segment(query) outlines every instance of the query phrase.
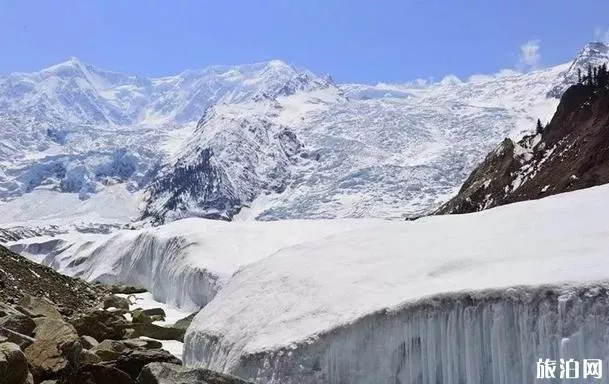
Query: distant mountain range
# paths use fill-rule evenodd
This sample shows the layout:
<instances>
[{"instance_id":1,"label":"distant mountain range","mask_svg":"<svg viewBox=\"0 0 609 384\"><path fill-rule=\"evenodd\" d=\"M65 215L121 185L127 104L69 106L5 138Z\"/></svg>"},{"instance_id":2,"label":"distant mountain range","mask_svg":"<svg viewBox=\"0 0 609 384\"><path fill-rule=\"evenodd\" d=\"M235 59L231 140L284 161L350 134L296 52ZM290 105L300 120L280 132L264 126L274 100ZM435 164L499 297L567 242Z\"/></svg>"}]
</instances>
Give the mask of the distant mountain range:
<instances>
[{"instance_id":1,"label":"distant mountain range","mask_svg":"<svg viewBox=\"0 0 609 384\"><path fill-rule=\"evenodd\" d=\"M517 137L534 130L537 118L547 121L555 110L560 94L577 79L578 69L608 61L608 47L600 43L589 43L571 63L524 74L507 70L491 76L475 76L464 82L450 76L437 83L394 85L335 84L332 79L277 61L239 66L216 66L162 78L148 78L105 71L73 59L35 73L15 73L0 78L0 223L39 221L125 222L143 218L159 223L190 216L230 219L262 219L360 217L400 218L429 212L450 197L489 150L505 136Z\"/></svg>"}]
</instances>

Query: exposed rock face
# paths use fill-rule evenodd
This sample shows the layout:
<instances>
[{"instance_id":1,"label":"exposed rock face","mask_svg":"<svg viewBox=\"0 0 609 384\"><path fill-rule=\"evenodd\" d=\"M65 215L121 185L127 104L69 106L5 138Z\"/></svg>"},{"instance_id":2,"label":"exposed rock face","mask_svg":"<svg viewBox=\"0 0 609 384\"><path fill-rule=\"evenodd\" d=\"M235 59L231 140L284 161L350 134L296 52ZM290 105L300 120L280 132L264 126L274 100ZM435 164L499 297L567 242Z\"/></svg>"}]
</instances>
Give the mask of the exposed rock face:
<instances>
[{"instance_id":1,"label":"exposed rock face","mask_svg":"<svg viewBox=\"0 0 609 384\"><path fill-rule=\"evenodd\" d=\"M143 218L151 218L154 223L158 224L186 217L201 217L213 219L231 220L242 208L250 203L261 193L282 192L286 189L290 179L292 166L298 162L305 147L295 133L286 126L276 123L273 119L281 107L276 100L268 96L263 96L256 104L267 111L261 116L243 113L236 116L226 112L220 107L212 107L208 108L185 146L177 156L174 162L165 166L155 180L147 189L146 206Z\"/></svg>"},{"instance_id":2,"label":"exposed rock face","mask_svg":"<svg viewBox=\"0 0 609 384\"><path fill-rule=\"evenodd\" d=\"M25 356L17 344L6 342L4 343L0 343L0 384L23 384L26 382L28 375L28 364Z\"/></svg>"},{"instance_id":3,"label":"exposed rock face","mask_svg":"<svg viewBox=\"0 0 609 384\"><path fill-rule=\"evenodd\" d=\"M151 363L144 367L137 380L137 384L173 384L177 383L186 384L247 384L248 382L233 376L223 374L201 368L188 368L178 365L166 363Z\"/></svg>"},{"instance_id":4,"label":"exposed rock face","mask_svg":"<svg viewBox=\"0 0 609 384\"><path fill-rule=\"evenodd\" d=\"M564 94L553 118L541 134L525 137L516 143L508 138L484 160L472 173L462 187L457 196L438 209L437 214L468 213L520 201L542 198L551 195L599 185L609 182L609 92L605 89L594 89L586 85L578 84L568 89Z\"/></svg>"}]
</instances>

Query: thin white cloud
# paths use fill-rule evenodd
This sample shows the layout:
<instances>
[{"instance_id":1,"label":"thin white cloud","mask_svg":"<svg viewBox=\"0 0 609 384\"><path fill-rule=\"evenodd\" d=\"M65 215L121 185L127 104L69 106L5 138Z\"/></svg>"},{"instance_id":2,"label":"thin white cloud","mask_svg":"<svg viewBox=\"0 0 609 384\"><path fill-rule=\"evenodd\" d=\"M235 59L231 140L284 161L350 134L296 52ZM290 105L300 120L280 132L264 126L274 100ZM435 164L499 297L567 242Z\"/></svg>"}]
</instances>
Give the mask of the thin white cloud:
<instances>
[{"instance_id":1,"label":"thin white cloud","mask_svg":"<svg viewBox=\"0 0 609 384\"><path fill-rule=\"evenodd\" d=\"M598 26L595 30L594 35L594 39L601 42L605 43L609 43L609 29L602 28Z\"/></svg>"},{"instance_id":2,"label":"thin white cloud","mask_svg":"<svg viewBox=\"0 0 609 384\"><path fill-rule=\"evenodd\" d=\"M534 69L538 68L540 61L541 57L539 52L540 50L540 39L531 40L521 45L518 63L518 68L522 70Z\"/></svg>"}]
</instances>

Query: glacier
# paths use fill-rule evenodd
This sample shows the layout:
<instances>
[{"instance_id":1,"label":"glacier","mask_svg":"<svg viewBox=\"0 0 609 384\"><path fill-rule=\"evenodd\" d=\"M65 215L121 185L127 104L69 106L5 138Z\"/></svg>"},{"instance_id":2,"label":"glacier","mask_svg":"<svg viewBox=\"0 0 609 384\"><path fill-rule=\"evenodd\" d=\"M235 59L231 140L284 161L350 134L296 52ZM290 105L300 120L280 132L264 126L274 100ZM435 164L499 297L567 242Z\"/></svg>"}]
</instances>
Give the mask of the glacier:
<instances>
[{"instance_id":1,"label":"glacier","mask_svg":"<svg viewBox=\"0 0 609 384\"><path fill-rule=\"evenodd\" d=\"M65 274L91 281L130 284L145 287L153 296L155 300L185 309L196 310L208 304L239 268L275 253L281 249L352 229L370 227L377 220L332 220L255 223L245 221L232 223L194 218L175 221L161 227L117 230L107 234L71 232L24 236L8 233L6 245L14 251Z\"/></svg>"},{"instance_id":2,"label":"glacier","mask_svg":"<svg viewBox=\"0 0 609 384\"><path fill-rule=\"evenodd\" d=\"M0 192L0 224L11 227L31 221L35 210L27 205L41 189L50 201L44 212L69 226L84 212L93 220L120 226L148 215L158 223L191 216L268 220L371 217L397 219L425 214L452 196L472 168L505 136L518 137L534 129L537 118L548 119L556 107L557 97L581 67L608 60L606 45L595 43L587 45L573 62L526 73L505 70L493 75L478 75L462 81L451 75L438 82L399 84L338 84L328 78L277 60L262 63L233 66L214 66L199 70L188 70L177 75L153 78L108 71L83 63L75 58L34 73L15 73L0 77ZM98 195L109 196L117 185L131 195L115 202L117 214L121 209L130 214L105 217L88 202ZM194 190L211 190L206 196L194 198L184 191L190 189L170 177L172 172L182 170L182 182L196 181ZM204 177L192 178L187 169L206 170ZM286 145L299 147L286 156ZM235 160L246 158L247 168ZM202 119L207 110L216 112ZM73 197L67 205L64 194ZM278 141L280 132L289 133Z\"/></svg>"},{"instance_id":3,"label":"glacier","mask_svg":"<svg viewBox=\"0 0 609 384\"><path fill-rule=\"evenodd\" d=\"M184 354L185 363L236 374L259 383L490 383L533 383L537 358L607 359L609 355L608 273L605 267L609 232L607 223L609 187L603 186L530 202L519 203L474 214L425 218L412 222L382 222L368 228L352 230L288 248L239 269L218 294L197 316L186 334Z\"/></svg>"}]
</instances>

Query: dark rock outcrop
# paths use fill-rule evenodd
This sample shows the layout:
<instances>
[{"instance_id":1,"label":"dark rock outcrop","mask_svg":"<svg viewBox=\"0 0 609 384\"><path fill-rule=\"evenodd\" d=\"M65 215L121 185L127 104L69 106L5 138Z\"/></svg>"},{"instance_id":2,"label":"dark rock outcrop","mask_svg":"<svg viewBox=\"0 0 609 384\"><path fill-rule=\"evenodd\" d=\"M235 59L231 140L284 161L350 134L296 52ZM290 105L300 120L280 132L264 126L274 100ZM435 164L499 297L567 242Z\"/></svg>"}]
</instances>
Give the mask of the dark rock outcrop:
<instances>
[{"instance_id":1,"label":"dark rock outcrop","mask_svg":"<svg viewBox=\"0 0 609 384\"><path fill-rule=\"evenodd\" d=\"M68 380L68 384L100 384L104 383L115 384L133 384L134 380L125 373L111 366L95 364L91 364L80 367L75 374Z\"/></svg>"},{"instance_id":2,"label":"dark rock outcrop","mask_svg":"<svg viewBox=\"0 0 609 384\"><path fill-rule=\"evenodd\" d=\"M216 372L201 368L188 368L178 365L166 363L152 363L145 366L137 379L137 384L172 384L176 383L187 384L248 384L248 382L236 377Z\"/></svg>"},{"instance_id":3,"label":"dark rock outcrop","mask_svg":"<svg viewBox=\"0 0 609 384\"><path fill-rule=\"evenodd\" d=\"M108 364L113 367L118 369L126 373L135 380L142 370L144 366L154 362L163 362L180 365L182 364L181 360L174 356L166 350L159 349L155 350L134 350L123 354L115 360Z\"/></svg>"},{"instance_id":4,"label":"dark rock outcrop","mask_svg":"<svg viewBox=\"0 0 609 384\"><path fill-rule=\"evenodd\" d=\"M517 143L507 139L496 149L476 168L465 182L457 195L437 210L436 214L468 213L515 202L540 198L556 194L609 183L609 89L577 84L568 89L564 94L553 118L540 134L525 137Z\"/></svg>"}]
</instances>

